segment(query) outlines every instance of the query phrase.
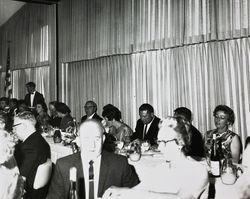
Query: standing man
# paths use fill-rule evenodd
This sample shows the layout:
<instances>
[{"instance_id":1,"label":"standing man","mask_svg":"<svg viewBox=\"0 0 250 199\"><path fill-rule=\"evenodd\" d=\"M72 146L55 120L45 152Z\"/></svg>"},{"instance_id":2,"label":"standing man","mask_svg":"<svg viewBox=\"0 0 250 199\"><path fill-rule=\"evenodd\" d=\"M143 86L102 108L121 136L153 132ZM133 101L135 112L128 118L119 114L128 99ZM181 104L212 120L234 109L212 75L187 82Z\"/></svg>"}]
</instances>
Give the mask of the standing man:
<instances>
[{"instance_id":1,"label":"standing man","mask_svg":"<svg viewBox=\"0 0 250 199\"><path fill-rule=\"evenodd\" d=\"M199 159L205 157L204 143L203 140L202 136L199 130L192 125L192 111L185 107L180 107L174 110L174 116L177 117L181 118L183 123L184 123L187 131L189 135L191 143L190 148L190 152L186 155L189 155L197 159Z\"/></svg>"},{"instance_id":2,"label":"standing man","mask_svg":"<svg viewBox=\"0 0 250 199\"><path fill-rule=\"evenodd\" d=\"M106 189L112 186L123 187L133 187L139 183L138 177L130 165L129 165L126 157L111 153L102 150L103 143L105 139L104 130L100 122L93 120L86 120L80 127L80 132L81 152L59 159L56 164L49 191L48 199L68 199L70 183L69 178L69 171L71 167L76 167L77 171L77 191L79 199L93 199L98 197L101 198Z\"/></svg>"},{"instance_id":3,"label":"standing man","mask_svg":"<svg viewBox=\"0 0 250 199\"><path fill-rule=\"evenodd\" d=\"M81 122L82 124L85 120L89 119L93 119L97 120L101 122L103 119L96 113L97 111L97 106L95 102L93 101L87 101L85 104L84 108L85 110L86 115L81 118Z\"/></svg>"},{"instance_id":4,"label":"standing man","mask_svg":"<svg viewBox=\"0 0 250 199\"><path fill-rule=\"evenodd\" d=\"M153 107L149 104L145 103L146 104L142 104L139 108L139 112L140 118L137 122L135 130L135 132L132 137L133 141L135 139L139 139L143 141L149 141L151 145L155 145L157 144L156 142L159 129L159 125L160 119L154 115L154 111Z\"/></svg>"},{"instance_id":5,"label":"standing man","mask_svg":"<svg viewBox=\"0 0 250 199\"><path fill-rule=\"evenodd\" d=\"M26 87L28 94L26 94L25 99L24 97L25 102L32 111L35 111L35 108L38 102L43 102L45 101L43 95L37 91L35 90L36 86L37 85L33 82L28 82L27 84L26 82Z\"/></svg>"},{"instance_id":6,"label":"standing man","mask_svg":"<svg viewBox=\"0 0 250 199\"><path fill-rule=\"evenodd\" d=\"M45 163L50 156L50 148L48 144L41 135L41 134L37 132L35 127L36 123L36 119L32 113L28 111L26 111L14 116L13 131L21 142L17 145L15 151L14 155L21 175L26 178L25 186L24 187L26 192L24 198L25 199L45 199L47 191L47 187L42 188L35 190L33 187L35 177L37 169L39 165Z\"/></svg>"}]
</instances>

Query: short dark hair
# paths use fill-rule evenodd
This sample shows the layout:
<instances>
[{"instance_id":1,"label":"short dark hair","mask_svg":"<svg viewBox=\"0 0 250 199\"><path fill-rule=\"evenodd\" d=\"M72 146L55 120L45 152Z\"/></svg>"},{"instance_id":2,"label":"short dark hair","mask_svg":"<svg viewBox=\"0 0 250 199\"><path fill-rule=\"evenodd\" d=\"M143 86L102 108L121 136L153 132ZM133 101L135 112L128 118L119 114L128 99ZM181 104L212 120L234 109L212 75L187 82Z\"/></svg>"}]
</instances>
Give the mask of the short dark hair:
<instances>
[{"instance_id":1,"label":"short dark hair","mask_svg":"<svg viewBox=\"0 0 250 199\"><path fill-rule=\"evenodd\" d=\"M149 112L150 113L154 113L154 109L150 104L146 103L142 104L139 108L139 113L141 111L145 111L145 110Z\"/></svg>"},{"instance_id":2,"label":"short dark hair","mask_svg":"<svg viewBox=\"0 0 250 199\"><path fill-rule=\"evenodd\" d=\"M229 116L228 119L228 120L232 126L234 124L235 118L234 111L229 107L225 105L219 105L214 109L213 114L213 116L216 116L216 114L218 111L222 111L223 112Z\"/></svg>"},{"instance_id":3,"label":"short dark hair","mask_svg":"<svg viewBox=\"0 0 250 199\"><path fill-rule=\"evenodd\" d=\"M66 114L66 113L70 114L71 112L70 108L64 103L62 102L58 102L55 106L56 111L61 113Z\"/></svg>"},{"instance_id":4,"label":"short dark hair","mask_svg":"<svg viewBox=\"0 0 250 199\"><path fill-rule=\"evenodd\" d=\"M34 88L36 87L36 84L33 82L30 82L26 83L26 87L27 86Z\"/></svg>"},{"instance_id":5,"label":"short dark hair","mask_svg":"<svg viewBox=\"0 0 250 199\"><path fill-rule=\"evenodd\" d=\"M121 113L119 109L111 104L108 104L104 106L103 109L102 116L107 118L110 121L114 119L117 121L120 121L121 119Z\"/></svg>"},{"instance_id":6,"label":"short dark hair","mask_svg":"<svg viewBox=\"0 0 250 199\"><path fill-rule=\"evenodd\" d=\"M183 107L178 107L180 108L176 108L174 111L174 114L180 115L184 116L186 120L191 121L192 119L192 114L191 110L187 109L189 108Z\"/></svg>"},{"instance_id":7,"label":"short dark hair","mask_svg":"<svg viewBox=\"0 0 250 199\"><path fill-rule=\"evenodd\" d=\"M9 99L6 97L2 97L1 96L0 101L5 101L7 105L8 103L9 105Z\"/></svg>"}]
</instances>

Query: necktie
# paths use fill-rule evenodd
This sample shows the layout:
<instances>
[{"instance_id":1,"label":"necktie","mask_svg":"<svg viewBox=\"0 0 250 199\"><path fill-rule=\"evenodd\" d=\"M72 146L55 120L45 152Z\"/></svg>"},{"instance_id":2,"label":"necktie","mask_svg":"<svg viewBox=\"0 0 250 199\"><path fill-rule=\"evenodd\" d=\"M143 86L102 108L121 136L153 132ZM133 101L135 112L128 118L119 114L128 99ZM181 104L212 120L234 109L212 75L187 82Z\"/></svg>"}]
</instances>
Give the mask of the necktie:
<instances>
[{"instance_id":1,"label":"necktie","mask_svg":"<svg viewBox=\"0 0 250 199\"><path fill-rule=\"evenodd\" d=\"M89 163L90 167L89 165L89 199L94 199L94 172L93 163L92 159Z\"/></svg>"},{"instance_id":2,"label":"necktie","mask_svg":"<svg viewBox=\"0 0 250 199\"><path fill-rule=\"evenodd\" d=\"M148 124L144 125L143 135L143 139L144 141L147 131L147 125Z\"/></svg>"}]
</instances>

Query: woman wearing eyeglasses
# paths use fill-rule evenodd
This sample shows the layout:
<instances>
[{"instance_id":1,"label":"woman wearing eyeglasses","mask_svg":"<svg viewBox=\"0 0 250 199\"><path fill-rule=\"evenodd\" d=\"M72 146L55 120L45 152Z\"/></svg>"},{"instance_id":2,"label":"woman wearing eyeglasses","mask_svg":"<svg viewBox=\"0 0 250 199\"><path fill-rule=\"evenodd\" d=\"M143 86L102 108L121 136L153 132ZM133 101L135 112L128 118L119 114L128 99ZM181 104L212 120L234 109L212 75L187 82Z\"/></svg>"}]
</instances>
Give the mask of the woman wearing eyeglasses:
<instances>
[{"instance_id":1,"label":"woman wearing eyeglasses","mask_svg":"<svg viewBox=\"0 0 250 199\"><path fill-rule=\"evenodd\" d=\"M214 119L214 123L216 127L216 129L211 130L205 133L204 137L205 143L205 148L207 155L208 156L209 156L209 152L212 144L212 140L214 133L216 136L216 140L221 142L222 155L221 159L228 158L232 158L233 162L238 163L239 163L241 156L242 150L242 146L241 141L239 135L238 135L230 130L229 127L233 125L235 120L235 118L233 110L229 107L225 105L219 105L214 109L213 113Z\"/></svg>"},{"instance_id":2,"label":"woman wearing eyeglasses","mask_svg":"<svg viewBox=\"0 0 250 199\"><path fill-rule=\"evenodd\" d=\"M181 198L189 199L198 198L205 189L208 183L208 174L206 166L204 163L199 162L187 155L190 149L190 140L186 129L181 119L170 117L161 122L158 134L158 142L159 146L158 148L163 155L166 161L154 167L149 179L145 179L138 185L132 189L120 188L109 188L105 193L103 197L105 199L117 198L122 199L138 199L142 198L159 199L172 198L170 199Z\"/></svg>"}]
</instances>

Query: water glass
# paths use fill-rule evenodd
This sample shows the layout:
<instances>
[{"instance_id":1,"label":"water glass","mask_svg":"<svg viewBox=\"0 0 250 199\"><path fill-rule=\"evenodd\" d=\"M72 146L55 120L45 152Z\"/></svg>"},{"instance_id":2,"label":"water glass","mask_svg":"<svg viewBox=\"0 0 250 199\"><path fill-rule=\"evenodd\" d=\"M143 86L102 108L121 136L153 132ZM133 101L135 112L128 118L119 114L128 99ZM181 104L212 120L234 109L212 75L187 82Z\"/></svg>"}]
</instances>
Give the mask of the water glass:
<instances>
[{"instance_id":1,"label":"water glass","mask_svg":"<svg viewBox=\"0 0 250 199\"><path fill-rule=\"evenodd\" d=\"M230 159L225 159L223 162L221 170L221 179L223 183L229 185L234 184L237 178L237 172L236 168L233 164L232 159L228 158Z\"/></svg>"}]
</instances>

